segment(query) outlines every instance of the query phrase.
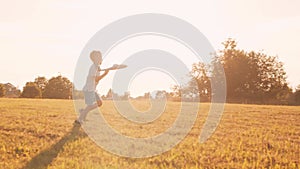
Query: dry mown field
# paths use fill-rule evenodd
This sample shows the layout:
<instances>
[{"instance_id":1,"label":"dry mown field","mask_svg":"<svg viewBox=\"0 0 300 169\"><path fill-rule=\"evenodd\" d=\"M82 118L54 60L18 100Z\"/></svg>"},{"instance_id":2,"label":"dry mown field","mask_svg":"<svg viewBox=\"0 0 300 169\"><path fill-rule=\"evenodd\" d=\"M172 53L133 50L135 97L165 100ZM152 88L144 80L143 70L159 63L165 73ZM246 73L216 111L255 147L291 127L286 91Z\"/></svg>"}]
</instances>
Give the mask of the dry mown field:
<instances>
[{"instance_id":1,"label":"dry mown field","mask_svg":"<svg viewBox=\"0 0 300 169\"><path fill-rule=\"evenodd\" d=\"M125 158L114 155L98 147L83 131L78 125L72 125L76 116L73 106L73 102L68 100L14 99L0 99L0 168L125 168L223 168L300 168L300 107L227 104L221 121L216 131L209 140L202 144L197 141L209 108L209 104L205 103L201 105L194 127L185 139L171 150L155 157L140 159ZM115 110L111 101L105 101L101 109L107 121L122 134L135 137L146 137L155 135L170 127L176 118L179 103L168 102L165 113L158 119L152 123L142 125L131 123L122 118ZM137 101L132 103L140 110L146 110L149 106L149 102Z\"/></svg>"}]
</instances>

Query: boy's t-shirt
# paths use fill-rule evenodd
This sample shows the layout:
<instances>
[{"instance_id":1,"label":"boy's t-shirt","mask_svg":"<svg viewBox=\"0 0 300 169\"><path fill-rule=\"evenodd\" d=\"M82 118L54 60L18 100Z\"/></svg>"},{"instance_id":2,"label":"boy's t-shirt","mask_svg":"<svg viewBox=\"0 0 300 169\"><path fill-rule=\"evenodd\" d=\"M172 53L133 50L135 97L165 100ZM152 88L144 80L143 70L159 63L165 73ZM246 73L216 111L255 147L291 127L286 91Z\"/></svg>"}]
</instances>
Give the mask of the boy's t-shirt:
<instances>
[{"instance_id":1,"label":"boy's t-shirt","mask_svg":"<svg viewBox=\"0 0 300 169\"><path fill-rule=\"evenodd\" d=\"M89 70L89 71L86 81L84 88L83 86L83 91L96 91L96 84L95 77L98 76L99 76L99 69L98 65L94 64L92 64Z\"/></svg>"}]
</instances>

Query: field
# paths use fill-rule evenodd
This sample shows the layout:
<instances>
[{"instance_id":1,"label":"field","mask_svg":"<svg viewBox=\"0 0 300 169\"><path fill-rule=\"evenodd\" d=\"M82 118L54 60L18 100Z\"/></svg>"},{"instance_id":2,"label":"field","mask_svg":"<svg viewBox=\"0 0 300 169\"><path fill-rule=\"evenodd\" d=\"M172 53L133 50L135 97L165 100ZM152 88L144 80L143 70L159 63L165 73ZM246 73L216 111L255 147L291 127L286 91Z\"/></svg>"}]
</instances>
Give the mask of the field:
<instances>
[{"instance_id":1,"label":"field","mask_svg":"<svg viewBox=\"0 0 300 169\"><path fill-rule=\"evenodd\" d=\"M194 126L188 135L182 142L169 151L157 156L139 159L120 157L110 153L99 147L87 136L80 126L72 124L76 118L72 101L68 100L16 99L0 99L0 168L80 168L181 168L300 168L300 107L284 106L249 105L227 104L221 121L215 133L203 144L198 143L198 138L210 106L208 103L202 103ZM101 109L105 118L116 130L125 135L136 137L149 137L160 133L170 127L176 118L179 103L173 102L168 102L165 113L152 123L142 125L129 122L120 116L115 110L111 101L105 101ZM149 103L145 101L136 101L132 103L138 110L145 110L149 107Z\"/></svg>"}]
</instances>

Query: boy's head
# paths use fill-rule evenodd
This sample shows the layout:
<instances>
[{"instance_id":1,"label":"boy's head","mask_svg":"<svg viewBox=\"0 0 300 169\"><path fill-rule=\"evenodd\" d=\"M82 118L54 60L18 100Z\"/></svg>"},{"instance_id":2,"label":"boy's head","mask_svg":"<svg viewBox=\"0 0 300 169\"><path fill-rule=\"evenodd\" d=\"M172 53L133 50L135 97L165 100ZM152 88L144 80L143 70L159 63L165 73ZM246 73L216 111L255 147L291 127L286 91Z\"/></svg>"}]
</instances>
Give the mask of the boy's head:
<instances>
[{"instance_id":1,"label":"boy's head","mask_svg":"<svg viewBox=\"0 0 300 169\"><path fill-rule=\"evenodd\" d=\"M93 62L95 64L100 65L102 62L102 55L100 51L95 51L95 50L90 53L90 58Z\"/></svg>"}]
</instances>

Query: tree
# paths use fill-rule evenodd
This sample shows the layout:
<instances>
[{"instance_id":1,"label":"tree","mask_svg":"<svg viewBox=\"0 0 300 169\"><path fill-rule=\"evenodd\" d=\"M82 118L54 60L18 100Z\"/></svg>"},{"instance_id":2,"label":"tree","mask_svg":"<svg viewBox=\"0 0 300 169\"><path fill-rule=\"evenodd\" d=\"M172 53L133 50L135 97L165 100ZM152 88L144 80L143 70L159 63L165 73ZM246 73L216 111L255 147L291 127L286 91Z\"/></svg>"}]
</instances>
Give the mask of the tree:
<instances>
[{"instance_id":1,"label":"tree","mask_svg":"<svg viewBox=\"0 0 300 169\"><path fill-rule=\"evenodd\" d=\"M112 99L113 98L113 94L114 94L111 88L110 88L105 97L107 98L105 99Z\"/></svg>"},{"instance_id":2,"label":"tree","mask_svg":"<svg viewBox=\"0 0 300 169\"><path fill-rule=\"evenodd\" d=\"M294 100L295 98L295 103L296 105L300 105L300 85L298 85L296 89L296 91L294 95L295 95L294 98L295 96Z\"/></svg>"},{"instance_id":3,"label":"tree","mask_svg":"<svg viewBox=\"0 0 300 169\"><path fill-rule=\"evenodd\" d=\"M3 84L0 84L0 97L4 97L6 92L5 87Z\"/></svg>"},{"instance_id":4,"label":"tree","mask_svg":"<svg viewBox=\"0 0 300 169\"><path fill-rule=\"evenodd\" d=\"M73 84L65 77L63 77L60 75L56 77L53 77L50 79L45 87L43 95L44 98L59 99L68 99L72 98L72 90Z\"/></svg>"},{"instance_id":5,"label":"tree","mask_svg":"<svg viewBox=\"0 0 300 169\"><path fill-rule=\"evenodd\" d=\"M172 87L173 93L173 97L175 97L179 99L181 99L182 95L181 96L182 92L182 89L183 87L179 85L175 85L173 86Z\"/></svg>"},{"instance_id":6,"label":"tree","mask_svg":"<svg viewBox=\"0 0 300 169\"><path fill-rule=\"evenodd\" d=\"M181 98L182 99L186 101L196 101L198 97L200 97L200 101L205 102L206 102L210 101L211 97L211 85L210 78L208 75L209 71L208 69L209 65L205 65L204 63L200 62L192 64L192 69L189 75L191 79L188 83L188 84L180 86L176 85L172 88L173 92L169 94L169 97L172 97L173 100L177 100L178 102Z\"/></svg>"},{"instance_id":7,"label":"tree","mask_svg":"<svg viewBox=\"0 0 300 169\"><path fill-rule=\"evenodd\" d=\"M200 101L210 101L211 95L211 86L210 79L208 76L208 66L201 62L197 62L199 63L194 63L192 66L192 70L190 73L190 77L191 75L192 79L187 86L189 91L194 95L200 96Z\"/></svg>"},{"instance_id":8,"label":"tree","mask_svg":"<svg viewBox=\"0 0 300 169\"><path fill-rule=\"evenodd\" d=\"M143 98L144 99L151 99L152 98L150 92L145 92Z\"/></svg>"},{"instance_id":9,"label":"tree","mask_svg":"<svg viewBox=\"0 0 300 169\"><path fill-rule=\"evenodd\" d=\"M217 53L213 62L221 64L223 67L226 75L227 97L228 101L248 103L246 102L272 103L276 103L284 100L286 101L291 91L287 85L286 78L286 74L283 68L283 63L278 61L276 57L267 55L261 52L245 52L244 50L236 49L237 45L236 41L232 39L229 39L223 43L224 49ZM216 73L212 72L212 76L216 76Z\"/></svg>"},{"instance_id":10,"label":"tree","mask_svg":"<svg viewBox=\"0 0 300 169\"><path fill-rule=\"evenodd\" d=\"M24 85L23 90L21 96L21 97L26 98L41 98L41 95L42 97L41 91L36 84L37 83L31 82L27 82L25 86Z\"/></svg>"},{"instance_id":11,"label":"tree","mask_svg":"<svg viewBox=\"0 0 300 169\"><path fill-rule=\"evenodd\" d=\"M224 49L220 51L215 57L213 64L217 64L222 65L226 76L227 98L228 102L246 102L251 99L253 91L256 86L256 81L258 74L257 64L258 62L256 53L252 52L248 53L242 50L236 49L237 45L236 41L232 39L228 39L227 41L223 42ZM213 72L213 76L216 76L215 72Z\"/></svg>"},{"instance_id":12,"label":"tree","mask_svg":"<svg viewBox=\"0 0 300 169\"><path fill-rule=\"evenodd\" d=\"M36 84L40 89L42 93L42 95L43 95L46 85L47 87L48 81L45 77L39 77L41 76L37 77L34 81L35 84L36 82Z\"/></svg>"},{"instance_id":13,"label":"tree","mask_svg":"<svg viewBox=\"0 0 300 169\"><path fill-rule=\"evenodd\" d=\"M182 91L184 87L179 85L176 85L172 86L172 92L173 90L172 95L172 100L175 101L181 101L182 95Z\"/></svg>"},{"instance_id":14,"label":"tree","mask_svg":"<svg viewBox=\"0 0 300 169\"><path fill-rule=\"evenodd\" d=\"M164 90L158 90L157 92L156 90L155 99L162 100L163 99L167 99L168 93Z\"/></svg>"}]
</instances>

